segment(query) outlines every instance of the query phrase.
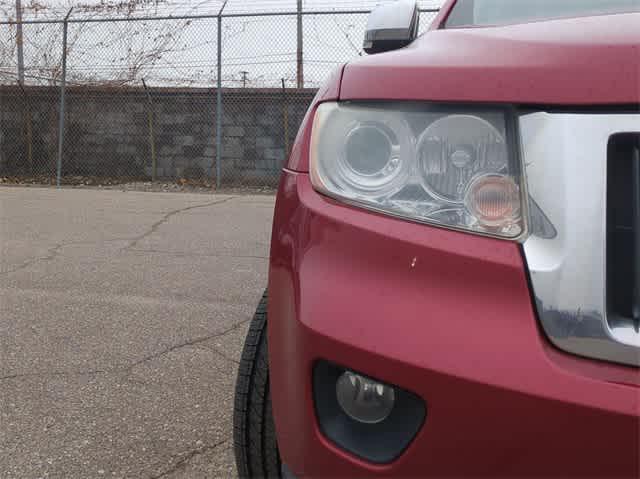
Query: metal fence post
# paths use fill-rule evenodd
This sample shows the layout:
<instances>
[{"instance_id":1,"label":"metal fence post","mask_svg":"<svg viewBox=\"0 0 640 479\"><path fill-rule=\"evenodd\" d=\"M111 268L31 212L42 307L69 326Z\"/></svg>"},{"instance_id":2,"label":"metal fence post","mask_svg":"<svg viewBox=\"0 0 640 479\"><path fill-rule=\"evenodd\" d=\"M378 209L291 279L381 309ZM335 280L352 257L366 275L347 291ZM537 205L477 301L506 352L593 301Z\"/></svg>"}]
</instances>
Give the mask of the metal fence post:
<instances>
[{"instance_id":1,"label":"metal fence post","mask_svg":"<svg viewBox=\"0 0 640 479\"><path fill-rule=\"evenodd\" d=\"M217 28L217 95L216 118L216 189L221 188L221 179L222 143L222 116L223 118L222 105L222 11L227 2L225 2L217 18L218 23Z\"/></svg>"},{"instance_id":2,"label":"metal fence post","mask_svg":"<svg viewBox=\"0 0 640 479\"><path fill-rule=\"evenodd\" d=\"M283 121L283 136L285 151L285 157L284 159L285 163L288 158L290 150L289 145L289 127L288 110L288 106L286 86L286 80L282 77L282 99Z\"/></svg>"},{"instance_id":3,"label":"metal fence post","mask_svg":"<svg viewBox=\"0 0 640 479\"><path fill-rule=\"evenodd\" d=\"M155 144L154 123L154 106L152 97L150 91L147 86L144 78L142 78L142 84L147 96L148 107L147 108L147 112L149 144L150 151L152 164L152 182L156 183L157 179L157 160Z\"/></svg>"},{"instance_id":4,"label":"metal fence post","mask_svg":"<svg viewBox=\"0 0 640 479\"><path fill-rule=\"evenodd\" d=\"M66 80L67 58L67 45L68 23L69 18L73 9L72 7L67 14L64 20L63 27L63 40L62 63L62 75L61 82L60 103L59 120L58 143L57 171L56 182L58 188L61 184L62 166L62 160L64 140L65 116L65 100Z\"/></svg>"}]
</instances>

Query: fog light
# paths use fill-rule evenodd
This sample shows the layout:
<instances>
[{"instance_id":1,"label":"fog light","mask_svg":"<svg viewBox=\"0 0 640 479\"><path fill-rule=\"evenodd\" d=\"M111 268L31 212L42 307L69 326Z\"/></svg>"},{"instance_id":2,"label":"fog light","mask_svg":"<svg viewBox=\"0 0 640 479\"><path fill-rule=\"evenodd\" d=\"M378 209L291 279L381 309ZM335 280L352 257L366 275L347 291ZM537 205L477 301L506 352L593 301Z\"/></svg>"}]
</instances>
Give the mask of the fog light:
<instances>
[{"instance_id":1,"label":"fog light","mask_svg":"<svg viewBox=\"0 0 640 479\"><path fill-rule=\"evenodd\" d=\"M398 386L393 386L359 374L340 366L324 361L317 361L313 370L313 391L315 411L321 431L328 440L349 453L370 462L378 464L387 464L397 459L416 436L425 421L427 411L425 402L416 395Z\"/></svg>"},{"instance_id":2,"label":"fog light","mask_svg":"<svg viewBox=\"0 0 640 479\"><path fill-rule=\"evenodd\" d=\"M338 403L345 413L353 419L359 422L369 424L376 424L385 420L392 412L395 402L395 392L392 387L385 385L363 376L347 371L340 376L336 384L336 391Z\"/></svg>"}]
</instances>

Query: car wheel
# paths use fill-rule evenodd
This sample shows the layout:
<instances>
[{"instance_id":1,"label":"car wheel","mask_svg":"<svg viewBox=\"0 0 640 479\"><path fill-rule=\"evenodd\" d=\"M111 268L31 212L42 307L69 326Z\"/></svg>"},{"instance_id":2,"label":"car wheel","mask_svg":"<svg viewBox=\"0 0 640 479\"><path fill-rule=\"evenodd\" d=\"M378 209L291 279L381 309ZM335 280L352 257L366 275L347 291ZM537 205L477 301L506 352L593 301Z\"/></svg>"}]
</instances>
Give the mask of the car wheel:
<instances>
[{"instance_id":1,"label":"car wheel","mask_svg":"<svg viewBox=\"0 0 640 479\"><path fill-rule=\"evenodd\" d=\"M267 348L267 292L265 292L252 319L245 342L237 378L234 405L234 449L239 478L279 478L281 465L277 446L269 388L269 378Z\"/></svg>"}]
</instances>

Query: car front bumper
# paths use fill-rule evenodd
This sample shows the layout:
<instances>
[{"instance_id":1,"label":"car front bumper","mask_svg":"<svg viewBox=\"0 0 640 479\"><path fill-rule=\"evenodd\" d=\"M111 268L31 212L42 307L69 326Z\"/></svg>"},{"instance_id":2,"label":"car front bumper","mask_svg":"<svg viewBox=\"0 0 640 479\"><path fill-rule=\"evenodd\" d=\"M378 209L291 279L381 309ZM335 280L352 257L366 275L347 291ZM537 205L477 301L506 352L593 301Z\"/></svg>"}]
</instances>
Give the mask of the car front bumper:
<instances>
[{"instance_id":1,"label":"car front bumper","mask_svg":"<svg viewBox=\"0 0 640 479\"><path fill-rule=\"evenodd\" d=\"M407 222L343 205L314 192L307 174L285 171L279 193L272 240L269 286L269 356L272 400L281 457L296 477L420 477L515 476L540 477L636 477L640 468L640 383L637 369L575 357L554 349L538 327L521 245ZM333 362L415 393L427 403L427 419L408 449L391 464L372 464L343 451L324 436L315 416L311 371L318 360Z\"/></svg>"}]
</instances>

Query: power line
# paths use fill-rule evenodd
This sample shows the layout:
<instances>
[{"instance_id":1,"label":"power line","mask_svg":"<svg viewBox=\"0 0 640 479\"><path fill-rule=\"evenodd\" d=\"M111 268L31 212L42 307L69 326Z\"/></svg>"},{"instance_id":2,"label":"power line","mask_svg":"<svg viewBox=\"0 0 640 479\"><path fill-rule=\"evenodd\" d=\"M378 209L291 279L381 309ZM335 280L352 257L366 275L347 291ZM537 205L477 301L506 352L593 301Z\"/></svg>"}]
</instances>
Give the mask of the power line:
<instances>
[{"instance_id":1,"label":"power line","mask_svg":"<svg viewBox=\"0 0 640 479\"><path fill-rule=\"evenodd\" d=\"M215 78L247 85L264 84L272 81L280 83L283 75L300 87L316 85L335 67L362 53L355 39L363 34L366 17L363 12L352 14L308 11L310 7L323 4L319 1L290 0L287 9L293 1L299 10L253 16L224 13L221 32L222 53L219 62L216 57L219 45L214 21L220 17L168 18L163 20L156 17L139 20L118 18L112 21L102 18L94 18L89 21L73 18L74 25L69 27L69 73L74 81L87 83L132 82L144 74L150 82L159 81L169 84L208 84ZM58 49L49 48L59 43L59 22L51 21L26 28L24 41L26 60L25 70L31 74L49 71L59 72ZM3 41L15 46L15 30L0 28L0 65L15 67L15 54L3 47ZM270 0L254 0L251 4L268 5ZM245 72L239 81L238 71ZM232 73L236 79L227 79ZM222 73L215 73L219 66Z\"/></svg>"}]
</instances>

